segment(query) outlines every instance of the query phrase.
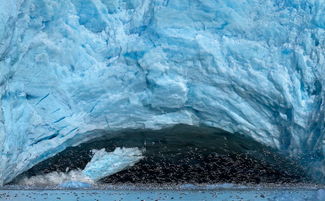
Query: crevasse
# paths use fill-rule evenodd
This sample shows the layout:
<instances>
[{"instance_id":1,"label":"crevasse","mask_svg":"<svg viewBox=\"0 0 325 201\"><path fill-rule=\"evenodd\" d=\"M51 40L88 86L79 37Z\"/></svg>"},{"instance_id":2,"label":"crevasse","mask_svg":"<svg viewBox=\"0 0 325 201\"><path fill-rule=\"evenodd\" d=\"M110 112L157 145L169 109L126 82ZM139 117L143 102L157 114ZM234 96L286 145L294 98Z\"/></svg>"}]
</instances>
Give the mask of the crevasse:
<instances>
[{"instance_id":1,"label":"crevasse","mask_svg":"<svg viewBox=\"0 0 325 201\"><path fill-rule=\"evenodd\" d=\"M172 0L0 0L0 184L8 183L19 174L68 147L87 141L100 135L101 131L110 132L126 129L159 129L177 124L204 125L223 129L230 132L243 134L293 157L310 167L312 176L324 181L325 166L324 161L324 123L325 27L325 0Z\"/></svg>"}]
</instances>

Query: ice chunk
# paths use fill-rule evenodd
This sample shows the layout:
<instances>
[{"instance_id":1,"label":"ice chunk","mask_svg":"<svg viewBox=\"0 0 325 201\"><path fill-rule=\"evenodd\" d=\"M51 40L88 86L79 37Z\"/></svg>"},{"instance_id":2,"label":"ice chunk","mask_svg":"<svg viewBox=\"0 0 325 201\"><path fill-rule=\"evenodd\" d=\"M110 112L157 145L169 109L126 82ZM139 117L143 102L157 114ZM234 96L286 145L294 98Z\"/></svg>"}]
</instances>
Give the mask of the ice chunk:
<instances>
[{"instance_id":1,"label":"ice chunk","mask_svg":"<svg viewBox=\"0 0 325 201\"><path fill-rule=\"evenodd\" d=\"M117 148L112 152L106 152L105 149L97 150L93 150L94 155L89 163L88 163L83 171L85 175L95 181L97 181L104 177L112 175L120 171L132 166L138 162L143 158L142 150L135 148Z\"/></svg>"},{"instance_id":2,"label":"ice chunk","mask_svg":"<svg viewBox=\"0 0 325 201\"><path fill-rule=\"evenodd\" d=\"M87 164L84 170L73 170L65 172L59 172L55 171L50 173L33 176L31 177L25 176L21 178L16 183L20 185L31 186L58 186L64 188L87 188L102 178L112 175L120 171L132 166L138 162L143 158L143 151L138 148L121 148L117 147L113 152L106 152L105 149L97 150L93 150L93 156L91 160Z\"/></svg>"},{"instance_id":3,"label":"ice chunk","mask_svg":"<svg viewBox=\"0 0 325 201\"><path fill-rule=\"evenodd\" d=\"M71 188L69 189L74 188L78 189L83 188L88 188L92 187L92 185L88 183L84 182L74 181L67 181L69 182L65 182L59 185L59 187L64 188Z\"/></svg>"}]
</instances>

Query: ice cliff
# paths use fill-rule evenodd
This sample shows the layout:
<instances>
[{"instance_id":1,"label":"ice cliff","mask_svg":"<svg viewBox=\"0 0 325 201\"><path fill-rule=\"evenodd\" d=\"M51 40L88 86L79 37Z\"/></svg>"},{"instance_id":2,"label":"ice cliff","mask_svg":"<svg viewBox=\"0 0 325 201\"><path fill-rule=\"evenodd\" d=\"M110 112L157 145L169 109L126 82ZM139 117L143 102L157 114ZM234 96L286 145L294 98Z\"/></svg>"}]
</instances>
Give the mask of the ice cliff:
<instances>
[{"instance_id":1,"label":"ice cliff","mask_svg":"<svg viewBox=\"0 0 325 201\"><path fill-rule=\"evenodd\" d=\"M319 0L38 0L0 0L0 185L8 182L41 161L54 155L66 148L96 137L103 131L107 132L125 129L159 129L177 124L206 125L249 136L259 142L272 147L299 160L310 167L312 175L322 180L325 170L323 156L325 152L324 127L325 29L325 0Z\"/></svg>"}]
</instances>

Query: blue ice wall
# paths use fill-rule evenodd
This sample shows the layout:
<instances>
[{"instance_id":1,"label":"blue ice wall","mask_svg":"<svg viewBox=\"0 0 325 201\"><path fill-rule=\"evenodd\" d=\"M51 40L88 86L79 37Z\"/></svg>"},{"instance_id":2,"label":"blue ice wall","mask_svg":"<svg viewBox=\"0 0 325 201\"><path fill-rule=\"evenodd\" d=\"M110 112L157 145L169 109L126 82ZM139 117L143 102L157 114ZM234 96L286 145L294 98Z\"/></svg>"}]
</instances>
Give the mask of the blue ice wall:
<instances>
[{"instance_id":1,"label":"blue ice wall","mask_svg":"<svg viewBox=\"0 0 325 201\"><path fill-rule=\"evenodd\" d=\"M178 124L205 125L244 134L293 157L301 157L301 161L310 167L312 174L321 179L325 172L325 165L322 159L325 151L324 124L325 26L325 0L91 0L0 0L0 184L9 182L16 176L41 161L52 156L68 147L96 137L100 131L113 131L132 128L143 128L158 129Z\"/></svg>"}]
</instances>

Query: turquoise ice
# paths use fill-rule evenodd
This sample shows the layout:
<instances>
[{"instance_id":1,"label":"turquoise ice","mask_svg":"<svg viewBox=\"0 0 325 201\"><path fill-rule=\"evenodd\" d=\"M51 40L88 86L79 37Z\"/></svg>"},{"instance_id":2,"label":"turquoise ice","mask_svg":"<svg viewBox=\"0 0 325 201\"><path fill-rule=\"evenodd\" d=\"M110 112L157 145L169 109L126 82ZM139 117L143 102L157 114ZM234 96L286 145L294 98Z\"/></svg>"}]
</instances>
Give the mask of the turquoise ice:
<instances>
[{"instance_id":1,"label":"turquoise ice","mask_svg":"<svg viewBox=\"0 0 325 201\"><path fill-rule=\"evenodd\" d=\"M107 0L0 0L0 185L10 182L19 174L70 146L76 145L102 135L125 129L159 129L179 124L212 126L231 132L244 134L283 153L295 158L310 169L310 175L324 182L325 164L324 124L325 26L325 0Z\"/></svg>"},{"instance_id":2,"label":"turquoise ice","mask_svg":"<svg viewBox=\"0 0 325 201\"><path fill-rule=\"evenodd\" d=\"M97 181L103 178L114 174L134 165L142 159L143 160L142 151L137 148L117 148L112 152L106 152L105 149L97 150L93 150L94 154L92 158L88 163L82 172L86 176L94 181Z\"/></svg>"}]
</instances>

